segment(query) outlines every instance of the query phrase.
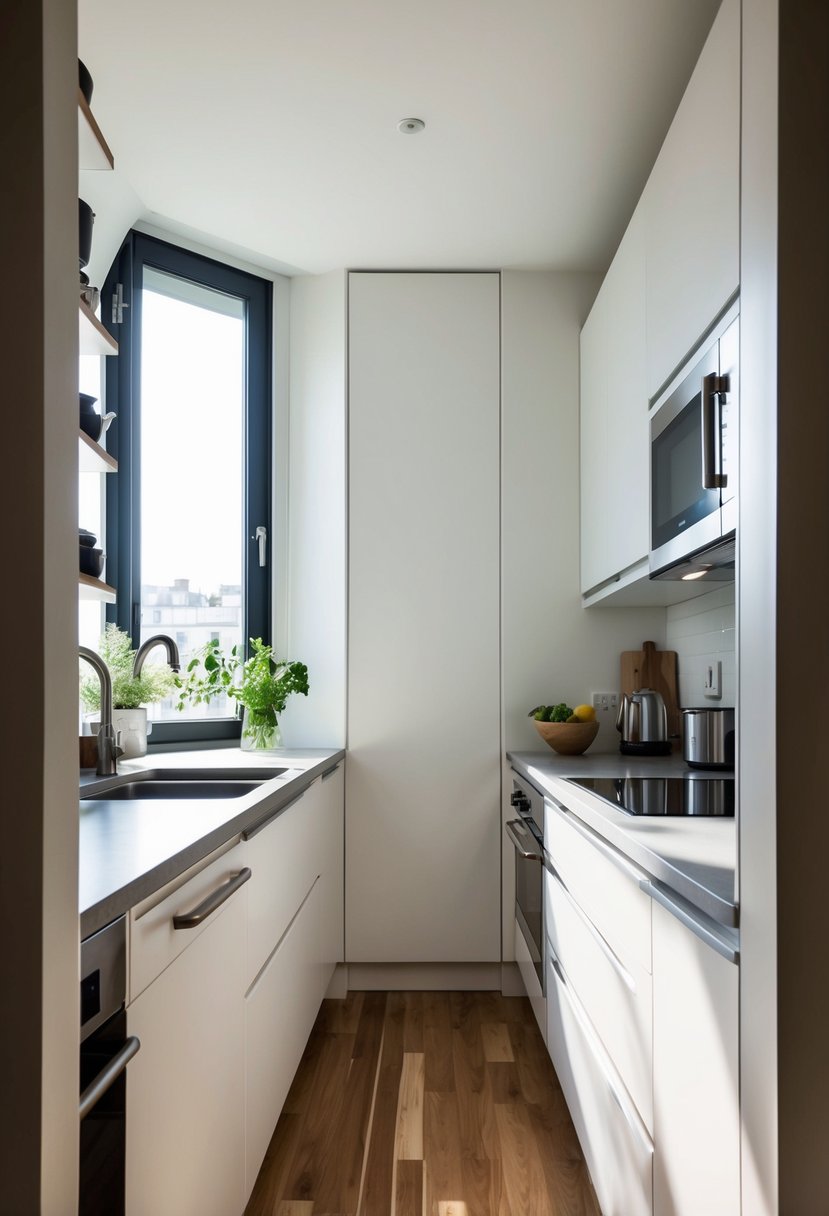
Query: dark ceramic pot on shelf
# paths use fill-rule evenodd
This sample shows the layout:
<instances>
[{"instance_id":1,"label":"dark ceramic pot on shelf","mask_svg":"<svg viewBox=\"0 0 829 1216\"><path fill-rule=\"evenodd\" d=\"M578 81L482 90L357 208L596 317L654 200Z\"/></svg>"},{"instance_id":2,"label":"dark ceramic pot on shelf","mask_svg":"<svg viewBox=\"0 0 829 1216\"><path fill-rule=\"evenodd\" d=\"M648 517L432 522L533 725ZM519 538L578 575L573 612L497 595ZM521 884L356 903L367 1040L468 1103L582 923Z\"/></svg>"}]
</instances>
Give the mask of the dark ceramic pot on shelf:
<instances>
[{"instance_id":1,"label":"dark ceramic pot on shelf","mask_svg":"<svg viewBox=\"0 0 829 1216\"><path fill-rule=\"evenodd\" d=\"M82 270L88 263L91 253L92 233L95 216L90 206L80 198L78 202L79 212L79 266Z\"/></svg>"},{"instance_id":2,"label":"dark ceramic pot on shelf","mask_svg":"<svg viewBox=\"0 0 829 1216\"><path fill-rule=\"evenodd\" d=\"M93 93L93 79L90 73L82 61L78 58L78 81L80 90L83 95L87 105L90 105Z\"/></svg>"},{"instance_id":3,"label":"dark ceramic pot on shelf","mask_svg":"<svg viewBox=\"0 0 829 1216\"><path fill-rule=\"evenodd\" d=\"M79 421L80 429L92 440L97 443L102 433L103 427L103 418L98 414L94 412L90 413L81 413Z\"/></svg>"},{"instance_id":4,"label":"dark ceramic pot on shelf","mask_svg":"<svg viewBox=\"0 0 829 1216\"><path fill-rule=\"evenodd\" d=\"M79 573L100 579L103 572L105 563L105 555L102 550L79 543Z\"/></svg>"}]
</instances>

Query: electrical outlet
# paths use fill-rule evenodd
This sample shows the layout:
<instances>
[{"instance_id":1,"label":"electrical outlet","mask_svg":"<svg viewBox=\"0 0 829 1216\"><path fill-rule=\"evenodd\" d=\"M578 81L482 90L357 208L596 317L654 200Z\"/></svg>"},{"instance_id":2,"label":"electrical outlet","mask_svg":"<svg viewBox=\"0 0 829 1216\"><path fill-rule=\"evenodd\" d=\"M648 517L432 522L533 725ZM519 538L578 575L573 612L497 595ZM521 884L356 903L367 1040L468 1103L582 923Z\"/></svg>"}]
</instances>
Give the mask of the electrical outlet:
<instances>
[{"instance_id":1,"label":"electrical outlet","mask_svg":"<svg viewBox=\"0 0 829 1216\"><path fill-rule=\"evenodd\" d=\"M596 710L598 715L602 713L615 713L618 707L618 692L594 692L592 695L592 705Z\"/></svg>"},{"instance_id":2,"label":"electrical outlet","mask_svg":"<svg viewBox=\"0 0 829 1216\"><path fill-rule=\"evenodd\" d=\"M706 698L717 699L721 697L722 666L721 661L717 660L706 664L703 681L703 693Z\"/></svg>"}]
</instances>

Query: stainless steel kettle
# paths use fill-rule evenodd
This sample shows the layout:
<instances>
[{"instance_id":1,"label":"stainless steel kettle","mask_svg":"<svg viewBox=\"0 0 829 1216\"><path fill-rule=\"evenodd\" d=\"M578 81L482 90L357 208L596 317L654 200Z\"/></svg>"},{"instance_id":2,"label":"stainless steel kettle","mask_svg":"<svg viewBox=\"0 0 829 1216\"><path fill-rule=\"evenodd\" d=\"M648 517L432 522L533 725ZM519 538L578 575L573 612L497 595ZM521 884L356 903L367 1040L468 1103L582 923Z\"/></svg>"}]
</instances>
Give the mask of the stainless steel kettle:
<instances>
[{"instance_id":1,"label":"stainless steel kettle","mask_svg":"<svg viewBox=\"0 0 829 1216\"><path fill-rule=\"evenodd\" d=\"M664 699L658 691L651 689L641 689L629 694L622 694L615 727L621 734L620 750L623 754L638 755L668 755L672 749L667 730L667 713Z\"/></svg>"}]
</instances>

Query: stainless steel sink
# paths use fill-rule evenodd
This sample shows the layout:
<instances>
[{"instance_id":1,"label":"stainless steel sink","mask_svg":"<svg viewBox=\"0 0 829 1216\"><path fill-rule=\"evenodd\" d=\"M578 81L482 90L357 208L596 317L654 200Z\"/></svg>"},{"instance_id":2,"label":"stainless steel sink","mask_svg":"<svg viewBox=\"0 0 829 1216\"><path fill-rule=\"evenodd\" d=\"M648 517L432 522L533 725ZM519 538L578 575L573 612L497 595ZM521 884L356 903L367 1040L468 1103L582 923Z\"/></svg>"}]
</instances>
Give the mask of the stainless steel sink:
<instances>
[{"instance_id":1,"label":"stainless steel sink","mask_svg":"<svg viewBox=\"0 0 829 1216\"><path fill-rule=\"evenodd\" d=\"M93 801L168 799L183 800L223 799L240 797L258 788L262 781L178 781L144 780L146 781L132 781L103 792L87 795L84 800Z\"/></svg>"},{"instance_id":2,"label":"stainless steel sink","mask_svg":"<svg viewBox=\"0 0 829 1216\"><path fill-rule=\"evenodd\" d=\"M252 792L266 782L287 773L286 767L265 769L157 770L142 774L129 774L117 781L108 781L106 789L88 793L81 791L81 800L86 801L141 800L196 800L237 798Z\"/></svg>"}]
</instances>

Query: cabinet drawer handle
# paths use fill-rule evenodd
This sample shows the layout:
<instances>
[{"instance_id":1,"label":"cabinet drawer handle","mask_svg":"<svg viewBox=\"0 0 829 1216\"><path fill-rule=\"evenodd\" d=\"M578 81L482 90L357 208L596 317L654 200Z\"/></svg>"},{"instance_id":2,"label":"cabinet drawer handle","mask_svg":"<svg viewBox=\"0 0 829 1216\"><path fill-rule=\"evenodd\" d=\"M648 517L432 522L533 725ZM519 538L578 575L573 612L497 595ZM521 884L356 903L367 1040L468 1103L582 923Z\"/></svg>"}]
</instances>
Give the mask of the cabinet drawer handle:
<instances>
[{"instance_id":1,"label":"cabinet drawer handle","mask_svg":"<svg viewBox=\"0 0 829 1216\"><path fill-rule=\"evenodd\" d=\"M173 916L173 926L175 930L191 929L201 924L235 892L251 878L252 872L249 867L245 867L221 886L211 893L189 913L180 914Z\"/></svg>"},{"instance_id":2,"label":"cabinet drawer handle","mask_svg":"<svg viewBox=\"0 0 829 1216\"><path fill-rule=\"evenodd\" d=\"M714 928L710 928L680 904L655 880L649 880L642 888L648 894L701 940L728 961L735 964L739 963L739 948L734 942Z\"/></svg>"},{"instance_id":3,"label":"cabinet drawer handle","mask_svg":"<svg viewBox=\"0 0 829 1216\"><path fill-rule=\"evenodd\" d=\"M306 791L304 790L292 799L283 804L252 827L242 832L241 837L242 841L248 841L255 837L280 815L300 800Z\"/></svg>"},{"instance_id":4,"label":"cabinet drawer handle","mask_svg":"<svg viewBox=\"0 0 829 1216\"><path fill-rule=\"evenodd\" d=\"M518 854L524 860L543 861L543 856L538 850L537 842L534 837L525 826L521 820L512 820L505 825L506 831Z\"/></svg>"},{"instance_id":5,"label":"cabinet drawer handle","mask_svg":"<svg viewBox=\"0 0 829 1216\"><path fill-rule=\"evenodd\" d=\"M321 779L323 783L327 780L337 772L340 766L340 760L337 763L322 773Z\"/></svg>"},{"instance_id":6,"label":"cabinet drawer handle","mask_svg":"<svg viewBox=\"0 0 829 1216\"><path fill-rule=\"evenodd\" d=\"M113 1058L86 1088L80 1096L79 1107L79 1117L82 1121L86 1116L126 1069L128 1063L137 1053L141 1048L140 1040L136 1036L131 1036L125 1041L124 1045Z\"/></svg>"}]
</instances>

